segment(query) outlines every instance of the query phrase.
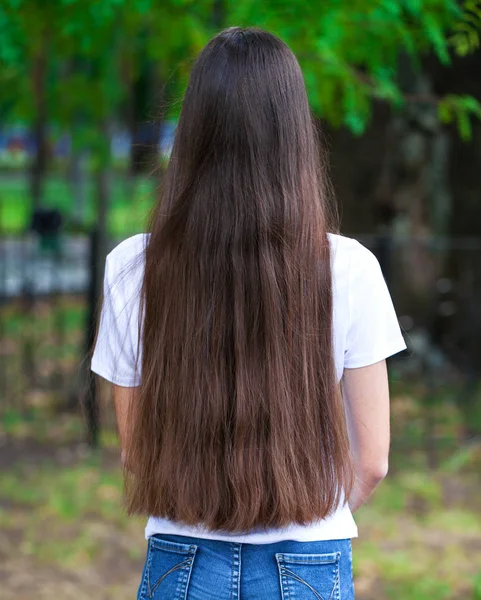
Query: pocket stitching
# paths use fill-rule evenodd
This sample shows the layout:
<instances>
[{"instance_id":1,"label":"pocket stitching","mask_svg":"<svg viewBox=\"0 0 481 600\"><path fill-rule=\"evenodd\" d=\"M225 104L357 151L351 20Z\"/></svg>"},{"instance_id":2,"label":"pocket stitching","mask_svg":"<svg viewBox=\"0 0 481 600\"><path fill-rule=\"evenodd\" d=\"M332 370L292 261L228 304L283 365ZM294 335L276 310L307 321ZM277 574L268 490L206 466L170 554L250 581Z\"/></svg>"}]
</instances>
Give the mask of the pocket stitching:
<instances>
[{"instance_id":1,"label":"pocket stitching","mask_svg":"<svg viewBox=\"0 0 481 600\"><path fill-rule=\"evenodd\" d=\"M284 573L286 573L293 579L303 584L311 590L318 599L319 600L325 600L317 590L316 590L302 578L289 569L284 569ZM331 596L328 600L332 600L332 594L331 592ZM334 587L333 590L334 592Z\"/></svg>"},{"instance_id":2,"label":"pocket stitching","mask_svg":"<svg viewBox=\"0 0 481 600\"><path fill-rule=\"evenodd\" d=\"M189 585L190 577L192 572L197 546L196 546L190 559L190 568L185 568L184 570L180 588L180 595L179 600L186 600Z\"/></svg>"},{"instance_id":3,"label":"pocket stitching","mask_svg":"<svg viewBox=\"0 0 481 600\"><path fill-rule=\"evenodd\" d=\"M189 585L196 554L198 547L197 545L191 545L189 552L189 561L190 559L189 567L184 569L183 579L181 588L180 593L180 600L186 600Z\"/></svg>"},{"instance_id":4,"label":"pocket stitching","mask_svg":"<svg viewBox=\"0 0 481 600\"><path fill-rule=\"evenodd\" d=\"M292 554L288 553L276 554L276 559L279 559L286 563L305 564L307 565L312 564L333 564L339 561L341 554L338 550L338 552L321 554Z\"/></svg>"},{"instance_id":5,"label":"pocket stitching","mask_svg":"<svg viewBox=\"0 0 481 600\"><path fill-rule=\"evenodd\" d=\"M156 583L152 586L150 595L151 599L166 576L175 571L181 569L188 569L192 563L192 559L189 558L174 566L161 576L157 579Z\"/></svg>"},{"instance_id":6,"label":"pocket stitching","mask_svg":"<svg viewBox=\"0 0 481 600\"><path fill-rule=\"evenodd\" d=\"M152 587L150 578L153 550L180 553L180 550L172 550L172 548L166 548L157 542L156 545L154 538L149 538L149 546L147 572L147 586L144 585L142 591L145 598L145 592L147 592L148 598L152 599L155 593L166 576L171 573L177 570L183 570L182 577L178 591L180 592L179 600L185 599L196 553L198 545L187 545L178 544L178 546L184 546L188 549L181 554L187 554L187 558L175 565L165 573L159 577ZM175 544L173 541L168 543Z\"/></svg>"},{"instance_id":7,"label":"pocket stitching","mask_svg":"<svg viewBox=\"0 0 481 600\"><path fill-rule=\"evenodd\" d=\"M146 563L145 573L141 587L140 594L140 600L145 599L149 591L150 587L150 573L152 558L152 545L150 539L149 539L148 543Z\"/></svg>"},{"instance_id":8,"label":"pocket stitching","mask_svg":"<svg viewBox=\"0 0 481 600\"><path fill-rule=\"evenodd\" d=\"M173 542L169 540L157 539L155 537L151 537L149 540L154 548L164 551L182 554L190 554L194 553L197 546L190 544L182 544L177 542Z\"/></svg>"},{"instance_id":9,"label":"pocket stitching","mask_svg":"<svg viewBox=\"0 0 481 600\"><path fill-rule=\"evenodd\" d=\"M276 553L275 555L281 581L281 588L282 600L288 600L291 596L289 589L289 577L303 584L311 590L319 600L326 600L316 590L301 577L289 569L286 565L291 562L295 564L314 565L324 565L335 564L334 575L334 580L333 587L328 600L333 600L335 593L337 600L339 600L340 568L339 566L341 554L338 550L338 552L326 554L312 554L308 555L296 554L284 554ZM324 559L332 556L335 560L315 560L315 557ZM311 560L306 560L306 557L311 557ZM288 561L285 557L289 557Z\"/></svg>"}]
</instances>

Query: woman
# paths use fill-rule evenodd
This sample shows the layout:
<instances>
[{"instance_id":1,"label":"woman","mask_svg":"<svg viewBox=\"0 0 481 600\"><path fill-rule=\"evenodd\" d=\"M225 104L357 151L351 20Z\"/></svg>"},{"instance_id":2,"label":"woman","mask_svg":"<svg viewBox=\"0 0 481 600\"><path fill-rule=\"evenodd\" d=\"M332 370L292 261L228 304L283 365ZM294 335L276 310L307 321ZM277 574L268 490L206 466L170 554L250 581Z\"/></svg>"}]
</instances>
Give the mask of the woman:
<instances>
[{"instance_id":1,"label":"woman","mask_svg":"<svg viewBox=\"0 0 481 600\"><path fill-rule=\"evenodd\" d=\"M202 51L192 70L161 195L148 235L135 236L118 245L107 257L103 309L91 369L113 383L125 467L128 512L150 515L146 530L148 552L138 598L189 600L353 599L351 538L358 535L352 515L387 473L389 437L388 383L384 359L406 347L376 258L356 241L337 235L328 203L328 188L300 67L290 49L273 35L256 29L231 28L217 35Z\"/></svg>"}]
</instances>

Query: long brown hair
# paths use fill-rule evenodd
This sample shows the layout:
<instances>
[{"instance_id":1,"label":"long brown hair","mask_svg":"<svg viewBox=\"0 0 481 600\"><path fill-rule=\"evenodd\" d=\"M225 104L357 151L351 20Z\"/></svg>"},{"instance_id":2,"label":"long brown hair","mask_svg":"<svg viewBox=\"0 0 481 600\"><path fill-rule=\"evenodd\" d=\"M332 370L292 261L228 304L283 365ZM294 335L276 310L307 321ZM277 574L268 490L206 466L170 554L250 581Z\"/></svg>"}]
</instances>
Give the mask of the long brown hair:
<instances>
[{"instance_id":1,"label":"long brown hair","mask_svg":"<svg viewBox=\"0 0 481 600\"><path fill-rule=\"evenodd\" d=\"M141 382L138 401L133 407L131 437L126 460L136 473L128 483L128 508L131 513L144 513L224 531L244 531L256 527L282 527L294 522L304 524L328 515L351 490L352 474L343 406L337 388L333 355L331 259L328 235L326 178L322 171L316 130L311 116L301 70L291 50L274 35L255 29L229 28L213 38L201 52L193 68L183 104L170 161L145 253L145 270L142 293Z\"/></svg>"}]
</instances>

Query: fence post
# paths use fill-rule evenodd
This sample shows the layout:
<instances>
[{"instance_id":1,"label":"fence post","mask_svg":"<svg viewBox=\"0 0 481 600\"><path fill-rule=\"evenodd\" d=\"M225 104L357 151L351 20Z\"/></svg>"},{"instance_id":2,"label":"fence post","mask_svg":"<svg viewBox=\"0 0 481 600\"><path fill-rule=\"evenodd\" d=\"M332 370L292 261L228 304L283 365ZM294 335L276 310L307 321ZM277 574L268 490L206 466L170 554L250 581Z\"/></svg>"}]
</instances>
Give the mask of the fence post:
<instances>
[{"instance_id":1,"label":"fence post","mask_svg":"<svg viewBox=\"0 0 481 600\"><path fill-rule=\"evenodd\" d=\"M99 264L98 258L99 246L99 236L97 228L95 226L90 233L89 242L89 279L87 321L87 334L86 338L87 346L87 355L90 356L95 340L96 330L97 308L100 297L98 270ZM88 384L85 396L85 409L88 431L88 441L91 446L98 447L99 443L100 423L99 415L100 416L97 390L96 379L92 372L88 369Z\"/></svg>"}]
</instances>

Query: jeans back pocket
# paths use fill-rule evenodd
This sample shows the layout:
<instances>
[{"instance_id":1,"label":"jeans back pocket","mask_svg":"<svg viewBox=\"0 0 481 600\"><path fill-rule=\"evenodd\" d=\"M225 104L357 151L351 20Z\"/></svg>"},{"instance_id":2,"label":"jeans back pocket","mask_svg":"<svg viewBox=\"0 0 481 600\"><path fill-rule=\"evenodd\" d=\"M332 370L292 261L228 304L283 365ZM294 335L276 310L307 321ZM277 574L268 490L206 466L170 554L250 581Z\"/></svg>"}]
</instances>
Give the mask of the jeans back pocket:
<instances>
[{"instance_id":1,"label":"jeans back pocket","mask_svg":"<svg viewBox=\"0 0 481 600\"><path fill-rule=\"evenodd\" d=\"M322 554L303 554L279 553L275 555L278 567L283 600L294 598L298 600L340 600L340 579L339 570L340 552Z\"/></svg>"},{"instance_id":2,"label":"jeans back pocket","mask_svg":"<svg viewBox=\"0 0 481 600\"><path fill-rule=\"evenodd\" d=\"M196 545L178 543L164 540L157 536L149 537L146 563L142 580L138 595L138 600L159 600L163 599L174 600L186 600L192 569L197 549Z\"/></svg>"}]
</instances>

